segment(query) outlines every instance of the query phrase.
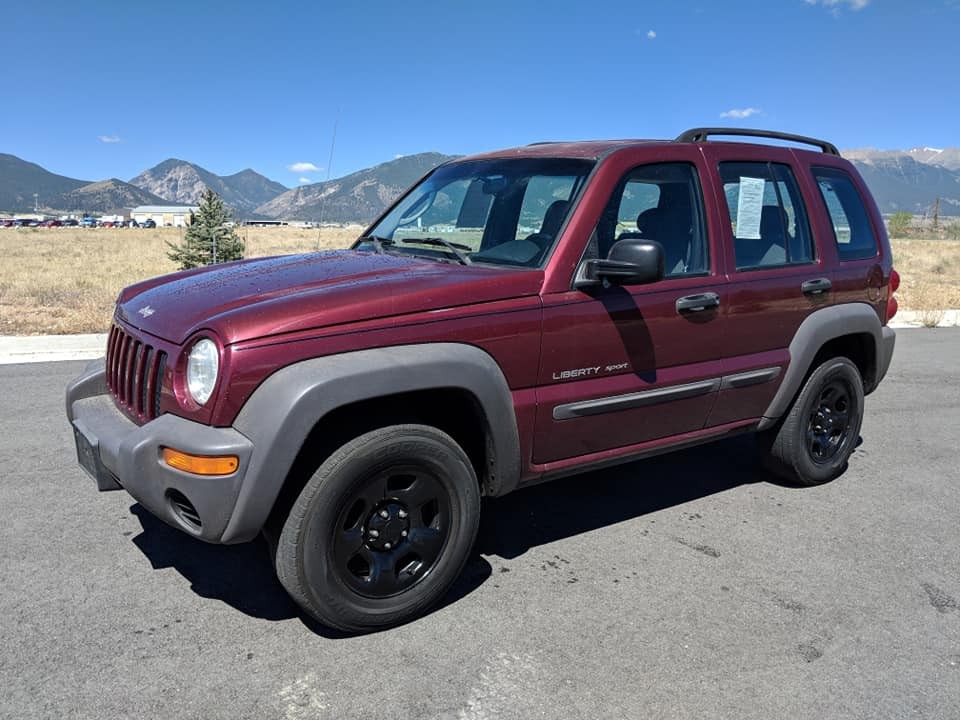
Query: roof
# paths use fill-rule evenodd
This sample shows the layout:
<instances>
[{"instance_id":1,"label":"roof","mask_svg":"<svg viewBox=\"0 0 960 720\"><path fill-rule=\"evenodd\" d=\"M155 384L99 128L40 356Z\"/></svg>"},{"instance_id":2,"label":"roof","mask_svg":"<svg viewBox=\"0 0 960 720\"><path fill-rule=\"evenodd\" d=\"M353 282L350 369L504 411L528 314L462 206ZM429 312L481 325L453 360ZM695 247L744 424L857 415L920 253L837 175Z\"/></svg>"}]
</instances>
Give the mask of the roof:
<instances>
[{"instance_id":1,"label":"roof","mask_svg":"<svg viewBox=\"0 0 960 720\"><path fill-rule=\"evenodd\" d=\"M198 206L175 205L167 206L144 205L136 207L131 210L132 213L152 213L171 214L184 213L198 210Z\"/></svg>"},{"instance_id":2,"label":"roof","mask_svg":"<svg viewBox=\"0 0 960 720\"><path fill-rule=\"evenodd\" d=\"M536 143L527 146L505 149L458 159L465 160L495 159L521 157L552 157L596 159L611 151L627 147L646 145L659 145L677 143L701 143L708 142L710 136L725 136L770 139L780 142L786 142L818 147L824 154L840 155L835 146L831 143L811 137L760 129L736 128L694 128L686 131L673 140L633 139L552 142Z\"/></svg>"},{"instance_id":3,"label":"roof","mask_svg":"<svg viewBox=\"0 0 960 720\"><path fill-rule=\"evenodd\" d=\"M667 140L635 139L567 141L537 143L525 146L493 151L462 158L458 158L458 162L464 160L479 160L521 157L553 157L597 159L612 150L630 146L660 144L672 142Z\"/></svg>"}]
</instances>

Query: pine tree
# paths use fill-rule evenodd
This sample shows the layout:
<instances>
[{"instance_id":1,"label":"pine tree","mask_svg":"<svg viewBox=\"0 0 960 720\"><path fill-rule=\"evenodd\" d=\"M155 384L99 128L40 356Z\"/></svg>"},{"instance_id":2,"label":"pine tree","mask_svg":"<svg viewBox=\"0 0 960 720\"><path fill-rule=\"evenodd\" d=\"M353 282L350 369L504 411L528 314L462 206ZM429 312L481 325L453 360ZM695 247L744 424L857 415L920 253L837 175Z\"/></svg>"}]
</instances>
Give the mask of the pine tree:
<instances>
[{"instance_id":1,"label":"pine tree","mask_svg":"<svg viewBox=\"0 0 960 720\"><path fill-rule=\"evenodd\" d=\"M208 188L202 194L197 212L191 212L189 225L182 244L167 243L170 249L167 256L184 270L216 263L220 263L243 259L245 249L243 240L236 233L230 221L231 212L215 192Z\"/></svg>"}]
</instances>

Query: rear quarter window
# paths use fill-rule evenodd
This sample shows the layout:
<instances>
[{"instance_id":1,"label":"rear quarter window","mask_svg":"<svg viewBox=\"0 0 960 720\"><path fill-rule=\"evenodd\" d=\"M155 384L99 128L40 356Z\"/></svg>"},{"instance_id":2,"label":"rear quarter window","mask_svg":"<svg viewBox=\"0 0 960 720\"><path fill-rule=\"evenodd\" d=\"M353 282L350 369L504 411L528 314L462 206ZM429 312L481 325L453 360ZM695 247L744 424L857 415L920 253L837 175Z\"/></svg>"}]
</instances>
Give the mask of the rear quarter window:
<instances>
[{"instance_id":1,"label":"rear quarter window","mask_svg":"<svg viewBox=\"0 0 960 720\"><path fill-rule=\"evenodd\" d=\"M840 261L874 258L878 252L878 244L875 232L862 198L853 180L846 172L834 168L814 167L812 171L831 220L835 240Z\"/></svg>"}]
</instances>

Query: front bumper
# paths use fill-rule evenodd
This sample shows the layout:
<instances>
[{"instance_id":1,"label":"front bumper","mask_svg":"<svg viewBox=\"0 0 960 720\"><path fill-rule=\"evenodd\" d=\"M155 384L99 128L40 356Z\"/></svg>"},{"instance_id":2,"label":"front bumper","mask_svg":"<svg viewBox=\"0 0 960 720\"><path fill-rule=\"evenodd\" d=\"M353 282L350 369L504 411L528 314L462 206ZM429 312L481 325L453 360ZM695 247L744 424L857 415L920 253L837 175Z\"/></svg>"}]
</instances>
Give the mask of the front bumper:
<instances>
[{"instance_id":1,"label":"front bumper","mask_svg":"<svg viewBox=\"0 0 960 720\"><path fill-rule=\"evenodd\" d=\"M237 542L250 539L248 532L239 537L225 537L224 533L236 509L238 497L245 481L253 450L253 443L235 428L214 428L166 413L139 427L116 407L106 388L103 360L90 364L84 373L67 387L66 410L74 430L80 464L95 480L100 491L123 489L153 514L171 525L208 542ZM238 471L226 476L198 476L172 468L163 461L162 451L165 446L195 455L236 455L239 459Z\"/></svg>"}]
</instances>

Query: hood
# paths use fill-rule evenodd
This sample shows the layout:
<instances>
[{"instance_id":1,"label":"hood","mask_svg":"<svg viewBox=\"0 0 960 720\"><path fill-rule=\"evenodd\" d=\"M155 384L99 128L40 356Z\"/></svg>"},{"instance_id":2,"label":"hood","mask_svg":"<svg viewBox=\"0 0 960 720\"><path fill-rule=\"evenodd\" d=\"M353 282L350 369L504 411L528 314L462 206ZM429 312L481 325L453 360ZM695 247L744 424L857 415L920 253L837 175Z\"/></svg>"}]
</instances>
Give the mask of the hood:
<instances>
[{"instance_id":1,"label":"hood","mask_svg":"<svg viewBox=\"0 0 960 720\"><path fill-rule=\"evenodd\" d=\"M543 280L543 272L481 266L463 266L408 256L351 251L335 251L322 253L254 259L196 269L149 280L124 289L118 301L118 314L126 323L178 345L199 329L213 330L225 345L276 334L359 321L538 294Z\"/></svg>"}]
</instances>

